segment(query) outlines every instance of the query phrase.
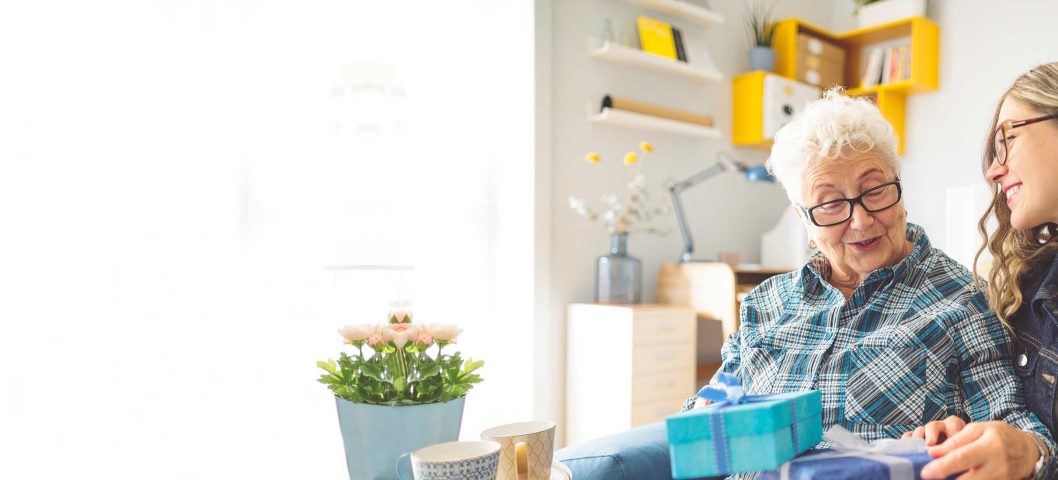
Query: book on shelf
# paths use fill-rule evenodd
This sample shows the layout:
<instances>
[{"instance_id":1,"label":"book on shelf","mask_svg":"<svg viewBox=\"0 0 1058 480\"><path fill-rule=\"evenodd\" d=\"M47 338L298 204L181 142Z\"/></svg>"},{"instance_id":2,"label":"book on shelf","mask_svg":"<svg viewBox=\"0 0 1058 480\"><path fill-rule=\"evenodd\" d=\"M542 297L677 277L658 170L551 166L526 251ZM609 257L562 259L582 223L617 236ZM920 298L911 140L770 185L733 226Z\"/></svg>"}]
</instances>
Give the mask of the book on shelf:
<instances>
[{"instance_id":1,"label":"book on shelf","mask_svg":"<svg viewBox=\"0 0 1058 480\"><path fill-rule=\"evenodd\" d=\"M869 51L861 79L861 88L867 88L909 80L911 73L910 69L911 63L909 45L902 45L889 48L876 48Z\"/></svg>"},{"instance_id":2,"label":"book on shelf","mask_svg":"<svg viewBox=\"0 0 1058 480\"><path fill-rule=\"evenodd\" d=\"M678 60L672 27L668 24L655 19L643 16L637 17L637 29L639 34L641 47L643 51L674 60Z\"/></svg>"},{"instance_id":3,"label":"book on shelf","mask_svg":"<svg viewBox=\"0 0 1058 480\"><path fill-rule=\"evenodd\" d=\"M881 50L877 49L872 49L868 54L868 55L862 76L861 85L862 88L869 88L878 84L882 66L882 58L883 54Z\"/></svg>"},{"instance_id":4,"label":"book on shelf","mask_svg":"<svg viewBox=\"0 0 1058 480\"><path fill-rule=\"evenodd\" d=\"M673 26L672 31L677 57L678 60L686 63L688 60L686 50L686 48L681 31Z\"/></svg>"}]
</instances>

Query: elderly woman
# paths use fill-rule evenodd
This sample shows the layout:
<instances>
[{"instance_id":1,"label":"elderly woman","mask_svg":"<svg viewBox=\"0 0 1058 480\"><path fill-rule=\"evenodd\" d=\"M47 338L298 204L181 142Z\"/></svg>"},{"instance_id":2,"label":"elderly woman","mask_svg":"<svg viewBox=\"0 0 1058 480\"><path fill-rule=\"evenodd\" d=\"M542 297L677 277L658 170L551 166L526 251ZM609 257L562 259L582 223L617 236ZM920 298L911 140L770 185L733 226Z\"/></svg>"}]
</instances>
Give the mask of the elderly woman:
<instances>
[{"instance_id":1,"label":"elderly woman","mask_svg":"<svg viewBox=\"0 0 1058 480\"><path fill-rule=\"evenodd\" d=\"M923 228L906 222L894 131L873 104L830 91L777 133L768 166L782 184L818 252L801 270L770 278L751 292L741 305L741 329L725 341L722 370L738 376L749 394L768 394L816 389L822 392L823 426L841 425L868 441L898 437L930 422L954 417L974 421L1002 420L1017 428L1018 441L1031 446L1025 459L1011 459L1009 465L1030 468L996 472L974 472L973 478L1047 478L1047 473L1033 468L1039 458L1055 450L1049 433L1039 420L1025 408L1020 381L1010 363L1010 340L966 269L932 246ZM931 445L937 442L935 425L925 436Z\"/></svg>"}]
</instances>

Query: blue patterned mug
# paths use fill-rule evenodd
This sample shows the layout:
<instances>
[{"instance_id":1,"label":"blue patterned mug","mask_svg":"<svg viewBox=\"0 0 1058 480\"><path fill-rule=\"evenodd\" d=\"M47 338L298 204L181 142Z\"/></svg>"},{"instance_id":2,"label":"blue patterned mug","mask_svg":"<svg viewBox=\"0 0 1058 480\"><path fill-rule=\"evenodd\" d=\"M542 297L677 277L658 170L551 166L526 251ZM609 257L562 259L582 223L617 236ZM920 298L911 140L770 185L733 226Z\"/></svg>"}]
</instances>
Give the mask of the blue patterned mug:
<instances>
[{"instance_id":1,"label":"blue patterned mug","mask_svg":"<svg viewBox=\"0 0 1058 480\"><path fill-rule=\"evenodd\" d=\"M463 480L496 480L500 446L496 441L462 441L460 442L450 442L431 445L403 455L397 461L396 467L399 480L449 480L455 478Z\"/></svg>"}]
</instances>

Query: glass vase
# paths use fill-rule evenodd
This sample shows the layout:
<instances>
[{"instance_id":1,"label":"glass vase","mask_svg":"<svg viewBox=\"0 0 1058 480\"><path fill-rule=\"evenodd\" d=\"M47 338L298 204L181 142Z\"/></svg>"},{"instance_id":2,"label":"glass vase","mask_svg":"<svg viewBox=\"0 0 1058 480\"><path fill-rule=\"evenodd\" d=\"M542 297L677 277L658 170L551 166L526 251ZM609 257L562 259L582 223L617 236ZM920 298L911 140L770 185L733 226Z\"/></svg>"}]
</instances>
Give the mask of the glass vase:
<instances>
[{"instance_id":1,"label":"glass vase","mask_svg":"<svg viewBox=\"0 0 1058 480\"><path fill-rule=\"evenodd\" d=\"M642 264L640 260L627 254L627 234L612 234L611 239L610 254L598 257L596 264L595 293L594 302L608 304L638 304L641 300Z\"/></svg>"}]
</instances>

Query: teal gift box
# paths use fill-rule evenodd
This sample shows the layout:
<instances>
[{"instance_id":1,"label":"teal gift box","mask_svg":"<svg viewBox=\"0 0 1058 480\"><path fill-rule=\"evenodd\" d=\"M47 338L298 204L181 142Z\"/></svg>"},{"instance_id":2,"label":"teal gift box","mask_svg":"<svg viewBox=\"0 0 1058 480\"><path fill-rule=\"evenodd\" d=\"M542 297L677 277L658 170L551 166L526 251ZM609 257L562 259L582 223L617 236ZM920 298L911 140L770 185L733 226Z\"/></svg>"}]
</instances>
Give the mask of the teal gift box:
<instances>
[{"instance_id":1,"label":"teal gift box","mask_svg":"<svg viewBox=\"0 0 1058 480\"><path fill-rule=\"evenodd\" d=\"M738 400L723 401L667 417L666 424L673 479L684 479L763 470L773 470L819 443L822 437L821 396L819 391L811 391L759 396L743 396L739 387Z\"/></svg>"}]
</instances>

